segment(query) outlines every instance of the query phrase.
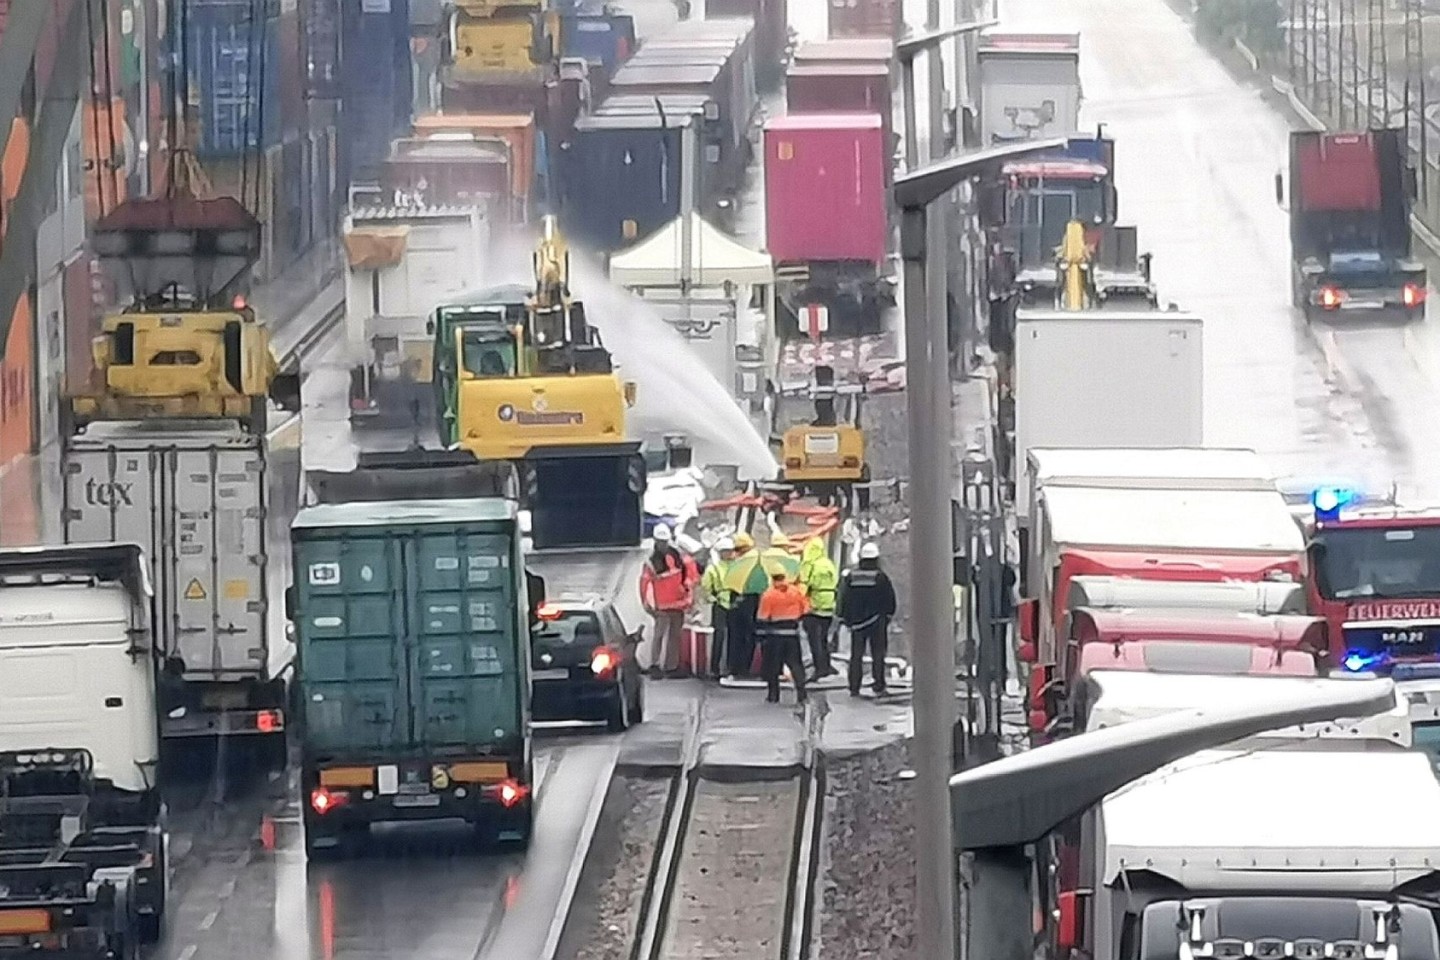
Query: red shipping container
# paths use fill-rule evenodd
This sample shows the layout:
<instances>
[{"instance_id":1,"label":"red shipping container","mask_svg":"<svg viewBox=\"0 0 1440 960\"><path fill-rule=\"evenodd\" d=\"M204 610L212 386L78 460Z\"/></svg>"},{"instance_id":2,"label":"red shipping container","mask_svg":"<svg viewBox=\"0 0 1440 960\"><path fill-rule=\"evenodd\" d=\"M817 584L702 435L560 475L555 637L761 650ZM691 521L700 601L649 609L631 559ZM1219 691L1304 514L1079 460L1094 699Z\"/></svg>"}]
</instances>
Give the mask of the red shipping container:
<instances>
[{"instance_id":1,"label":"red shipping container","mask_svg":"<svg viewBox=\"0 0 1440 960\"><path fill-rule=\"evenodd\" d=\"M859 37L898 40L903 32L903 17L899 0L828 0L828 12L827 33L830 38L850 38Z\"/></svg>"},{"instance_id":2,"label":"red shipping container","mask_svg":"<svg viewBox=\"0 0 1440 960\"><path fill-rule=\"evenodd\" d=\"M794 55L794 63L842 63L865 62L882 63L893 67L895 60L895 49L892 40L880 38L852 37L843 39L809 40L799 44Z\"/></svg>"},{"instance_id":3,"label":"red shipping container","mask_svg":"<svg viewBox=\"0 0 1440 960\"><path fill-rule=\"evenodd\" d=\"M885 151L879 114L836 113L832 114L795 114L773 119L765 127L765 169L767 246L774 261L781 263L863 261L879 264L885 259L888 228Z\"/></svg>"},{"instance_id":4,"label":"red shipping container","mask_svg":"<svg viewBox=\"0 0 1440 960\"><path fill-rule=\"evenodd\" d=\"M1297 191L1301 207L1306 212L1331 211L1379 211L1381 203L1380 166L1374 139L1369 133L1316 134L1299 144L1300 183Z\"/></svg>"},{"instance_id":5,"label":"red shipping container","mask_svg":"<svg viewBox=\"0 0 1440 960\"><path fill-rule=\"evenodd\" d=\"M801 63L790 66L787 76L787 112L877 112L885 119L894 111L889 68L883 64L867 63L834 64L820 63Z\"/></svg>"}]
</instances>

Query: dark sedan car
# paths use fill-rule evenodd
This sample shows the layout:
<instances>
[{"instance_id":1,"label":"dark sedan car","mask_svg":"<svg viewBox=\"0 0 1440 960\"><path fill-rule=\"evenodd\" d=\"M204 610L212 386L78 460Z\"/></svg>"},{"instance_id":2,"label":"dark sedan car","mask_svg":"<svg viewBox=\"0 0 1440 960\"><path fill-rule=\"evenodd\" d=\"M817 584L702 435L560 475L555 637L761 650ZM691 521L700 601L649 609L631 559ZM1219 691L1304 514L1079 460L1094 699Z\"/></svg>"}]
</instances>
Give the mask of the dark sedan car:
<instances>
[{"instance_id":1,"label":"dark sedan car","mask_svg":"<svg viewBox=\"0 0 1440 960\"><path fill-rule=\"evenodd\" d=\"M559 600L540 603L532 636L532 718L537 721L604 721L611 731L622 731L643 719L643 686L636 651L641 633L627 633L612 604L598 600Z\"/></svg>"}]
</instances>

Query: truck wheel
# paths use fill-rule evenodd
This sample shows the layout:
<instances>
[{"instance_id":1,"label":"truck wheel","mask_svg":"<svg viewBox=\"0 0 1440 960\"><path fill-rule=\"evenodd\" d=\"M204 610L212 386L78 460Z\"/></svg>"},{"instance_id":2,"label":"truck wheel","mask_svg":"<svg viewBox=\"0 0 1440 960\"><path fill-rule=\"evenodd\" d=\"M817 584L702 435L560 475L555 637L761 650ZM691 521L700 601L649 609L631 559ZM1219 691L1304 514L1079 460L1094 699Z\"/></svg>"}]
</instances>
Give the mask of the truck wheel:
<instances>
[{"instance_id":1,"label":"truck wheel","mask_svg":"<svg viewBox=\"0 0 1440 960\"><path fill-rule=\"evenodd\" d=\"M610 732L616 733L625 731L631 725L631 714L629 700L621 684L617 683L612 700L607 710L607 727Z\"/></svg>"}]
</instances>

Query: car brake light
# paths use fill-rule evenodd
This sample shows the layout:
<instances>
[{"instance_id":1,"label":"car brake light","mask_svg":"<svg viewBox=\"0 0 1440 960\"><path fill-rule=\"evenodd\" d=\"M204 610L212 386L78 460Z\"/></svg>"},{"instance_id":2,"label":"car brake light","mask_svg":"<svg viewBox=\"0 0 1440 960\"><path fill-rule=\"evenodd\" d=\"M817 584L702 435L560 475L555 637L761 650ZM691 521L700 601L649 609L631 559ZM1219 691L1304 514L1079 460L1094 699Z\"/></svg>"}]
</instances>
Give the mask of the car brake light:
<instances>
[{"instance_id":1,"label":"car brake light","mask_svg":"<svg viewBox=\"0 0 1440 960\"><path fill-rule=\"evenodd\" d=\"M553 604L542 602L537 609L537 616L540 620L547 621L554 621L560 619L563 613L561 609Z\"/></svg>"},{"instance_id":2,"label":"car brake light","mask_svg":"<svg viewBox=\"0 0 1440 960\"><path fill-rule=\"evenodd\" d=\"M1402 298L1405 306L1410 307L1416 306L1424 302L1427 295L1427 291L1425 287L1412 283L1408 283L1404 285L1402 292Z\"/></svg>"},{"instance_id":3,"label":"car brake light","mask_svg":"<svg viewBox=\"0 0 1440 960\"><path fill-rule=\"evenodd\" d=\"M284 726L283 713L279 710L262 710L256 716L256 727L258 732L267 734L283 730Z\"/></svg>"},{"instance_id":4,"label":"car brake light","mask_svg":"<svg viewBox=\"0 0 1440 960\"><path fill-rule=\"evenodd\" d=\"M1344 291L1334 287L1327 286L1320 289L1320 301L1322 306L1326 308L1334 308L1338 307L1345 297Z\"/></svg>"},{"instance_id":5,"label":"car brake light","mask_svg":"<svg viewBox=\"0 0 1440 960\"><path fill-rule=\"evenodd\" d=\"M508 808L513 807L525 799L529 792L529 788L512 780L507 780L498 785L497 793L502 805Z\"/></svg>"},{"instance_id":6,"label":"car brake light","mask_svg":"<svg viewBox=\"0 0 1440 960\"><path fill-rule=\"evenodd\" d=\"M590 665L593 673L597 676L603 677L613 672L621 661L617 652L607 647L599 647L593 652Z\"/></svg>"},{"instance_id":7,"label":"car brake light","mask_svg":"<svg viewBox=\"0 0 1440 960\"><path fill-rule=\"evenodd\" d=\"M312 791L310 798L311 805L317 814L323 815L344 804L348 799L348 794L342 791L331 791L323 786Z\"/></svg>"}]
</instances>

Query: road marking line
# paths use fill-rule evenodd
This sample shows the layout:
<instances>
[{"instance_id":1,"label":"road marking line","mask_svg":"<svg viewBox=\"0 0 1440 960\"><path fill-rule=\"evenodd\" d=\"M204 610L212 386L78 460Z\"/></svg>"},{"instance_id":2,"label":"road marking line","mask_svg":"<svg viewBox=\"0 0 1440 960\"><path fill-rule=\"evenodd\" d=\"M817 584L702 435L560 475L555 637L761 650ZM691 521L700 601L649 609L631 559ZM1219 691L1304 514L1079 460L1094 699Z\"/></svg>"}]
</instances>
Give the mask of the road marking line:
<instances>
[{"instance_id":1,"label":"road marking line","mask_svg":"<svg viewBox=\"0 0 1440 960\"><path fill-rule=\"evenodd\" d=\"M191 960L194 956L198 949L197 945L192 943L186 946L183 951L179 954L178 960Z\"/></svg>"},{"instance_id":2,"label":"road marking line","mask_svg":"<svg viewBox=\"0 0 1440 960\"><path fill-rule=\"evenodd\" d=\"M1406 326L1402 333L1404 349L1416 371L1433 389L1436 385L1436 380L1422 362L1421 357L1424 352L1419 341L1414 332L1413 328Z\"/></svg>"},{"instance_id":3,"label":"road marking line","mask_svg":"<svg viewBox=\"0 0 1440 960\"><path fill-rule=\"evenodd\" d=\"M573 905L580 877L583 871L613 777L619 754L619 745L615 744L607 758L596 781L566 877L561 892L557 907L541 953L542 960L553 960L557 951Z\"/></svg>"},{"instance_id":4,"label":"road marking line","mask_svg":"<svg viewBox=\"0 0 1440 960\"><path fill-rule=\"evenodd\" d=\"M218 918L218 911L212 911L200 922L199 929L203 931L208 931L214 924Z\"/></svg>"}]
</instances>

